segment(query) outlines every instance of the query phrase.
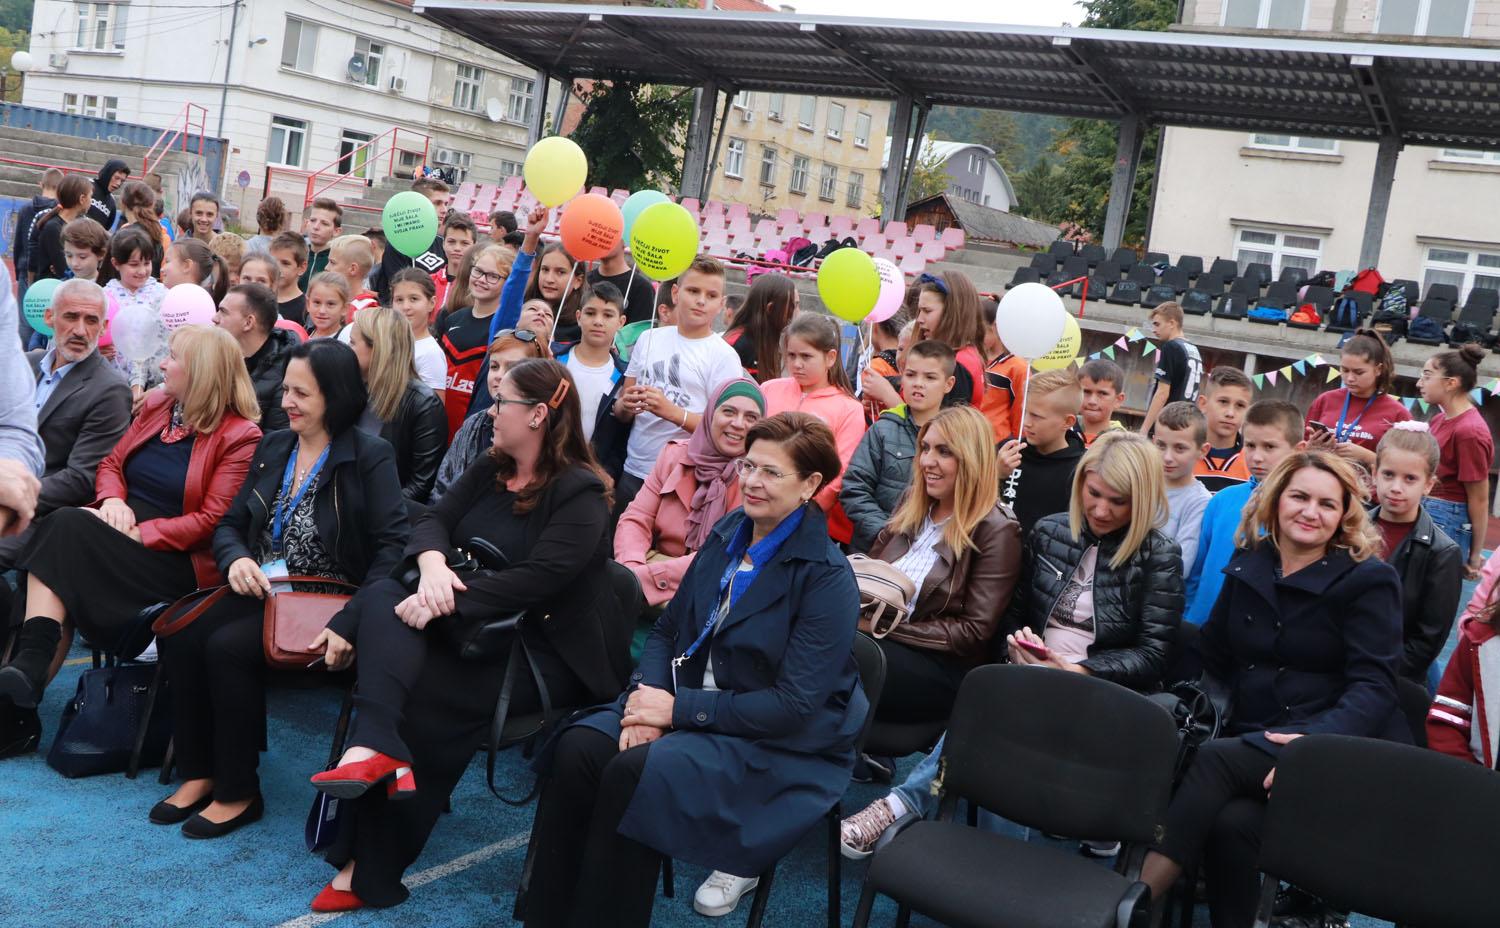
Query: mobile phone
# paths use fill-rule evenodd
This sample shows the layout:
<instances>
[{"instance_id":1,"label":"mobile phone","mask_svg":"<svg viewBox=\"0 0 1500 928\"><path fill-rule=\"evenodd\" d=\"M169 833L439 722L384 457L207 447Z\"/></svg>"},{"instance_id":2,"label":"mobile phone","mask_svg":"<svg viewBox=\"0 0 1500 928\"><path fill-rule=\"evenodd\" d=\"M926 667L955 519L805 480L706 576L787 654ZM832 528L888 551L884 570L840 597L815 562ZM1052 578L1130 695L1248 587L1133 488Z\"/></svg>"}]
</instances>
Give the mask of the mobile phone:
<instances>
[{"instance_id":1,"label":"mobile phone","mask_svg":"<svg viewBox=\"0 0 1500 928\"><path fill-rule=\"evenodd\" d=\"M321 655L307 664L307 669L311 670L319 668L326 665L326 657Z\"/></svg>"},{"instance_id":2,"label":"mobile phone","mask_svg":"<svg viewBox=\"0 0 1500 928\"><path fill-rule=\"evenodd\" d=\"M1311 421L1307 423L1307 427L1314 433L1326 433L1331 430L1327 424L1317 421Z\"/></svg>"},{"instance_id":3,"label":"mobile phone","mask_svg":"<svg viewBox=\"0 0 1500 928\"><path fill-rule=\"evenodd\" d=\"M1050 657L1050 650L1043 644L1037 644L1027 640L1017 638L1016 643L1036 656L1044 659Z\"/></svg>"}]
</instances>

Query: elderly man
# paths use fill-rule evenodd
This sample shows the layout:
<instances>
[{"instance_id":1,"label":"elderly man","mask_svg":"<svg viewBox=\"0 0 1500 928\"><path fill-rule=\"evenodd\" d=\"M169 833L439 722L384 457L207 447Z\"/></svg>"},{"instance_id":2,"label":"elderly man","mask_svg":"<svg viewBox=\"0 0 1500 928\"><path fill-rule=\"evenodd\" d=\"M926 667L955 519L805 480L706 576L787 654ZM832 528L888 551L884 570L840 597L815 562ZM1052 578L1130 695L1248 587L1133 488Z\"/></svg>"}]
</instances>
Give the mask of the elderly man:
<instances>
[{"instance_id":1,"label":"elderly man","mask_svg":"<svg viewBox=\"0 0 1500 928\"><path fill-rule=\"evenodd\" d=\"M0 535L13 535L25 529L34 515L40 485L36 478L43 468L43 448L37 434L35 407L32 402L33 384L18 337L19 315L8 270L0 262Z\"/></svg>"},{"instance_id":2,"label":"elderly man","mask_svg":"<svg viewBox=\"0 0 1500 928\"><path fill-rule=\"evenodd\" d=\"M226 294L215 316L215 324L229 332L240 345L261 411L260 427L266 432L288 428L288 416L281 406L282 385L289 354L299 341L290 330L275 328L279 315L275 294L264 285L251 283L234 286Z\"/></svg>"}]
</instances>

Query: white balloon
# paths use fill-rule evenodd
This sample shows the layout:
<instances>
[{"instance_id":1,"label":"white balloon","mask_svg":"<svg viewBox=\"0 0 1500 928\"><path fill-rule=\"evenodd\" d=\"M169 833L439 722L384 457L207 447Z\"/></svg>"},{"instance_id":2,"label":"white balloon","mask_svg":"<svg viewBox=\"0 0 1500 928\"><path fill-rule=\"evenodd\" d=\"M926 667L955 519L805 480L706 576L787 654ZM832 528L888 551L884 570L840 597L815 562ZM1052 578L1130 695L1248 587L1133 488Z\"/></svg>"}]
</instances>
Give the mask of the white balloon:
<instances>
[{"instance_id":1,"label":"white balloon","mask_svg":"<svg viewBox=\"0 0 1500 928\"><path fill-rule=\"evenodd\" d=\"M160 343L161 324L156 314L150 307L140 304L134 304L122 308L110 323L111 332L117 351L129 361L142 362L149 360L156 352Z\"/></svg>"},{"instance_id":2,"label":"white balloon","mask_svg":"<svg viewBox=\"0 0 1500 928\"><path fill-rule=\"evenodd\" d=\"M995 323L997 334L1009 352L1030 361L1048 354L1063 335L1068 314L1060 296L1053 290L1042 283L1023 283L1009 290L1002 299L997 310Z\"/></svg>"}]
</instances>

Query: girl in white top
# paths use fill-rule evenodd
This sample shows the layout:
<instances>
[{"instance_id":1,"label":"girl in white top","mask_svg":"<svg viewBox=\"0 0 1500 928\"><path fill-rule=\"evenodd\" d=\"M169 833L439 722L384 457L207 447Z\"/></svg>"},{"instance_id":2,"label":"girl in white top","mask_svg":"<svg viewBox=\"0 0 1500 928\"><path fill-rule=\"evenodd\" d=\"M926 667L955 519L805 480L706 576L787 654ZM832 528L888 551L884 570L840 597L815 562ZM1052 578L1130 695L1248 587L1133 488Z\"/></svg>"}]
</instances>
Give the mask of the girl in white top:
<instances>
[{"instance_id":1,"label":"girl in white top","mask_svg":"<svg viewBox=\"0 0 1500 928\"><path fill-rule=\"evenodd\" d=\"M430 276L415 268L406 268L396 274L392 281L391 294L392 307L405 318L411 327L414 343L414 361L418 377L436 392L440 400L444 397L447 375L447 362L441 348L431 334L429 323L435 307L436 288Z\"/></svg>"}]
</instances>

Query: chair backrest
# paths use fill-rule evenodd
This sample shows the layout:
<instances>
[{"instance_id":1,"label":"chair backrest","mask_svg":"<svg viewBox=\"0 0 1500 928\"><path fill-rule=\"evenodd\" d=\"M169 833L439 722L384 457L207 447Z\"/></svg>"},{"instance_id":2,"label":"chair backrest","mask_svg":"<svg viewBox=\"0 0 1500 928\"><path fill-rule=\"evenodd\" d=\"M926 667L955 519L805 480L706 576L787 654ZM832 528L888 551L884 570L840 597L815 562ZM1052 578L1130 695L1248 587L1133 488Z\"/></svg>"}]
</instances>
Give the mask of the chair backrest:
<instances>
[{"instance_id":1,"label":"chair backrest","mask_svg":"<svg viewBox=\"0 0 1500 928\"><path fill-rule=\"evenodd\" d=\"M1189 255L1180 256L1176 265L1177 269L1190 277L1196 277L1202 274L1204 269L1203 259L1199 256Z\"/></svg>"},{"instance_id":2,"label":"chair backrest","mask_svg":"<svg viewBox=\"0 0 1500 928\"><path fill-rule=\"evenodd\" d=\"M1247 273L1245 276L1235 278L1230 288L1232 292L1242 294L1252 299L1257 298L1259 294L1262 282L1259 278Z\"/></svg>"},{"instance_id":3,"label":"chair backrest","mask_svg":"<svg viewBox=\"0 0 1500 928\"><path fill-rule=\"evenodd\" d=\"M856 750L862 750L869 731L875 719L886 676L886 661L884 653L872 638L860 632L855 632L853 644L853 654L860 677L860 684L869 705L869 709L856 746Z\"/></svg>"},{"instance_id":4,"label":"chair backrest","mask_svg":"<svg viewBox=\"0 0 1500 928\"><path fill-rule=\"evenodd\" d=\"M1096 265L1107 258L1107 254L1105 250L1101 245L1095 244L1084 244L1080 250L1079 254L1092 266Z\"/></svg>"},{"instance_id":5,"label":"chair backrest","mask_svg":"<svg viewBox=\"0 0 1500 928\"><path fill-rule=\"evenodd\" d=\"M1189 276L1183 269L1176 267L1169 267L1160 276L1160 283L1171 287L1175 292L1180 293L1188 289L1190 283Z\"/></svg>"},{"instance_id":6,"label":"chair backrest","mask_svg":"<svg viewBox=\"0 0 1500 928\"><path fill-rule=\"evenodd\" d=\"M1279 280L1271 283L1266 292L1266 298L1282 301L1288 303L1294 303L1297 299L1299 288L1297 284L1287 281Z\"/></svg>"},{"instance_id":7,"label":"chair backrest","mask_svg":"<svg viewBox=\"0 0 1500 928\"><path fill-rule=\"evenodd\" d=\"M1043 274L1050 274L1056 267L1057 263L1057 259L1049 253L1037 253L1032 255L1030 262L1030 267L1035 268Z\"/></svg>"},{"instance_id":8,"label":"chair backrest","mask_svg":"<svg viewBox=\"0 0 1500 928\"><path fill-rule=\"evenodd\" d=\"M1145 256L1144 263L1152 265L1159 264L1170 264L1170 258L1167 253L1161 252L1148 251Z\"/></svg>"},{"instance_id":9,"label":"chair backrest","mask_svg":"<svg viewBox=\"0 0 1500 928\"><path fill-rule=\"evenodd\" d=\"M1053 669L1010 665L987 665L976 668L964 678L948 725L943 786L948 795L964 797L1020 825L1080 838L1144 843L1154 841L1167 805L1177 749L1176 727L1170 713L1144 696L1102 679Z\"/></svg>"},{"instance_id":10,"label":"chair backrest","mask_svg":"<svg viewBox=\"0 0 1500 928\"><path fill-rule=\"evenodd\" d=\"M1058 260L1071 256L1075 253L1074 242L1062 239L1057 239L1052 242L1047 252Z\"/></svg>"},{"instance_id":11,"label":"chair backrest","mask_svg":"<svg viewBox=\"0 0 1500 928\"><path fill-rule=\"evenodd\" d=\"M1271 269L1269 263L1260 263L1249 263L1246 268L1244 276L1257 279L1262 286L1268 284L1272 278Z\"/></svg>"},{"instance_id":12,"label":"chair backrest","mask_svg":"<svg viewBox=\"0 0 1500 928\"><path fill-rule=\"evenodd\" d=\"M1016 268L1013 277L1011 281L1011 285L1017 285L1022 283L1041 282L1041 274L1035 267L1025 266Z\"/></svg>"},{"instance_id":13,"label":"chair backrest","mask_svg":"<svg viewBox=\"0 0 1500 928\"><path fill-rule=\"evenodd\" d=\"M1060 269L1063 274L1067 275L1067 280L1087 275L1089 268L1089 263L1083 255L1075 255L1064 259Z\"/></svg>"},{"instance_id":14,"label":"chair backrest","mask_svg":"<svg viewBox=\"0 0 1500 928\"><path fill-rule=\"evenodd\" d=\"M1451 284L1433 283L1428 286L1424 299L1435 299L1445 301L1451 305L1457 304L1459 300L1459 292L1457 287Z\"/></svg>"},{"instance_id":15,"label":"chair backrest","mask_svg":"<svg viewBox=\"0 0 1500 928\"><path fill-rule=\"evenodd\" d=\"M1235 260L1222 257L1215 259L1208 273L1212 276L1227 280L1239 276L1238 264Z\"/></svg>"},{"instance_id":16,"label":"chair backrest","mask_svg":"<svg viewBox=\"0 0 1500 928\"><path fill-rule=\"evenodd\" d=\"M1127 279L1135 282L1143 287L1148 287L1156 284L1156 272L1151 266L1144 264L1137 264L1130 269L1127 275Z\"/></svg>"},{"instance_id":17,"label":"chair backrest","mask_svg":"<svg viewBox=\"0 0 1500 928\"><path fill-rule=\"evenodd\" d=\"M1500 291L1492 288L1486 288L1474 287L1469 293L1465 305L1466 310L1472 307L1478 310L1487 310L1492 313L1500 308Z\"/></svg>"},{"instance_id":18,"label":"chair backrest","mask_svg":"<svg viewBox=\"0 0 1500 928\"><path fill-rule=\"evenodd\" d=\"M1485 923L1494 915L1495 840L1500 831L1500 777L1484 767L1411 746L1350 736L1312 735L1294 741L1281 752L1266 814L1260 851L1261 870L1316 895L1335 908L1355 911L1378 919L1427 928L1457 928Z\"/></svg>"},{"instance_id":19,"label":"chair backrest","mask_svg":"<svg viewBox=\"0 0 1500 928\"><path fill-rule=\"evenodd\" d=\"M1133 249L1122 246L1117 248L1110 254L1110 260L1117 264L1123 269L1127 269L1134 266L1138 262L1138 257L1136 253Z\"/></svg>"},{"instance_id":20,"label":"chair backrest","mask_svg":"<svg viewBox=\"0 0 1500 928\"><path fill-rule=\"evenodd\" d=\"M1321 312L1325 312L1333 305L1334 294L1331 288L1319 285L1309 285L1302 297L1302 302L1312 302Z\"/></svg>"},{"instance_id":21,"label":"chair backrest","mask_svg":"<svg viewBox=\"0 0 1500 928\"><path fill-rule=\"evenodd\" d=\"M1296 287L1300 287L1308 278L1308 273L1306 269L1300 267L1288 266L1283 268L1278 278L1278 282L1288 283Z\"/></svg>"}]
</instances>

